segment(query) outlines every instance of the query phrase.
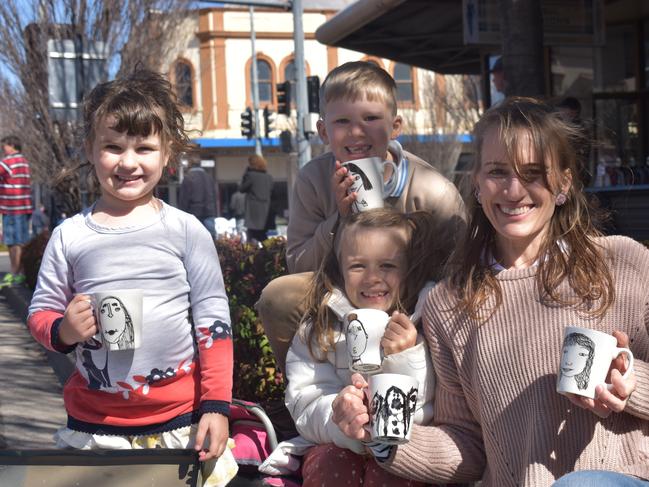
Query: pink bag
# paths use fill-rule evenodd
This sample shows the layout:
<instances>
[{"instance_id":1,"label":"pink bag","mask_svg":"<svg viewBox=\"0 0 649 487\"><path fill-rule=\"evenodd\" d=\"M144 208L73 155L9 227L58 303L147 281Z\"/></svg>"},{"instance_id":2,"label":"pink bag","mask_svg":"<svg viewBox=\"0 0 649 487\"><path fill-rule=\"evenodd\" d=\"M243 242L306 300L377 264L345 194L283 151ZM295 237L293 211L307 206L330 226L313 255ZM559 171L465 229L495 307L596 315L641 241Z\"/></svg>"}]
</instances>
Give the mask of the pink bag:
<instances>
[{"instance_id":1,"label":"pink bag","mask_svg":"<svg viewBox=\"0 0 649 487\"><path fill-rule=\"evenodd\" d=\"M246 465L259 466L264 460L277 446L277 437L272 423L262 408L258 404L233 398L230 408L230 436L235 442L235 447L232 451L235 459L239 465Z\"/></svg>"}]
</instances>

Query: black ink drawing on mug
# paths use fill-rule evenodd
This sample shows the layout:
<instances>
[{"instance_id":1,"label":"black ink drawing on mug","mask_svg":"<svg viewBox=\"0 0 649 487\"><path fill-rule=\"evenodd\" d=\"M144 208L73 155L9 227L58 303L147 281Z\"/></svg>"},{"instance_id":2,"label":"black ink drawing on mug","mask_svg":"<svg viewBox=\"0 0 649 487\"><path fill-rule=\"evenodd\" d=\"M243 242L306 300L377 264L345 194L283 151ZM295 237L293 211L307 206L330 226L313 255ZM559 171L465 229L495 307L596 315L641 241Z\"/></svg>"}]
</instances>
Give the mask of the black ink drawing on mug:
<instances>
[{"instance_id":1,"label":"black ink drawing on mug","mask_svg":"<svg viewBox=\"0 0 649 487\"><path fill-rule=\"evenodd\" d=\"M561 378L566 377L572 377L576 382L579 389L582 390L587 389L590 372L594 358L595 346L594 342L586 335L579 333L572 333L567 335L564 341L560 370Z\"/></svg>"},{"instance_id":2,"label":"black ink drawing on mug","mask_svg":"<svg viewBox=\"0 0 649 487\"><path fill-rule=\"evenodd\" d=\"M134 330L132 321L128 311L119 298L111 296L107 296L101 300L99 308L102 336L106 344L117 344L118 350L134 348Z\"/></svg>"},{"instance_id":3,"label":"black ink drawing on mug","mask_svg":"<svg viewBox=\"0 0 649 487\"><path fill-rule=\"evenodd\" d=\"M103 349L102 343L92 337L82 345L82 356L83 358L82 365L85 369L88 377L88 389L95 390L99 390L111 387L111 383L108 371L108 351ZM99 369L99 363L94 359L104 359L103 368ZM93 352L102 351L95 354L93 359Z\"/></svg>"},{"instance_id":4,"label":"black ink drawing on mug","mask_svg":"<svg viewBox=\"0 0 649 487\"><path fill-rule=\"evenodd\" d=\"M346 165L354 181L348 191L357 193L357 198L353 204L356 210L360 212L360 207L367 207L368 205L367 201L359 195L359 189L371 190L373 187L370 180L364 172L358 166L351 162L345 164Z\"/></svg>"},{"instance_id":5,"label":"black ink drawing on mug","mask_svg":"<svg viewBox=\"0 0 649 487\"><path fill-rule=\"evenodd\" d=\"M357 314L353 313L348 314L347 341L347 348L353 364L357 363L361 361L361 357L367 346L368 334L362 323L358 318Z\"/></svg>"},{"instance_id":6,"label":"black ink drawing on mug","mask_svg":"<svg viewBox=\"0 0 649 487\"><path fill-rule=\"evenodd\" d=\"M373 396L370 408L371 408L370 415L371 420L376 422L376 430L380 437L394 437L405 438L408 432L410 424L410 418L415 412L418 389L413 387L406 394L398 386L391 386L386 392L386 396L384 399L377 391Z\"/></svg>"}]
</instances>

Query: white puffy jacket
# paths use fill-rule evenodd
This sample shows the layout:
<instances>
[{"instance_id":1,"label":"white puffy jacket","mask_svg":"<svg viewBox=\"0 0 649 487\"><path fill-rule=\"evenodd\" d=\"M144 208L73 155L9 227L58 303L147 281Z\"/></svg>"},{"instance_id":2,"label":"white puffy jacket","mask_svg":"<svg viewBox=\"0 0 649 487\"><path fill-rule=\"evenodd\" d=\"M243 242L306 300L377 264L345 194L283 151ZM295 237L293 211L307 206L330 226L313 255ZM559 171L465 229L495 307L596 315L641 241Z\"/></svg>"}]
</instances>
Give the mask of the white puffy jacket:
<instances>
[{"instance_id":1,"label":"white puffy jacket","mask_svg":"<svg viewBox=\"0 0 649 487\"><path fill-rule=\"evenodd\" d=\"M285 394L285 403L295 422L297 430L303 438L316 444L333 443L339 447L349 449L357 453L363 453L365 449L361 442L350 438L343 434L332 420L332 402L340 391L351 383L351 374L342 322L345 314L353 308L341 292L337 291L327 305L339 318L339 331L335 332L335 348L327 353L326 361L320 363L312 358L304 338L311 324L310 320L303 323L293 339L287 355L286 372L288 383ZM396 373L409 375L416 378L420 384L414 421L418 424L429 424L432 418L435 377L432 362L424 339L420 333L415 346L402 352L385 357L382 364L382 373ZM420 294L417 310L411 319L417 321L420 305L432 286L427 286Z\"/></svg>"}]
</instances>

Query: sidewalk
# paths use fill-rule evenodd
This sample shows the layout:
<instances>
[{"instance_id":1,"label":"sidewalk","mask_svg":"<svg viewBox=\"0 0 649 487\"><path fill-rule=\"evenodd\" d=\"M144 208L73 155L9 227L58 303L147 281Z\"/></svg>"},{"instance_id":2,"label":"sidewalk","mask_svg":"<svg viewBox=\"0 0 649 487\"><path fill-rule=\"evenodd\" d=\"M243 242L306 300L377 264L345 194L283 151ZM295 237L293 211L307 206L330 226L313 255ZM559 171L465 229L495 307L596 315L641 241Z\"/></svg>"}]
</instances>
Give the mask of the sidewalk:
<instances>
[{"instance_id":1,"label":"sidewalk","mask_svg":"<svg viewBox=\"0 0 649 487\"><path fill-rule=\"evenodd\" d=\"M33 449L54 448L52 435L57 429L65 424L66 418L62 397L62 387L43 347L32 338L25 324L26 313L31 294L26 287L4 288L0 294L0 369L2 373L0 384L0 449ZM0 274L4 274L8 267L4 253L0 253Z\"/></svg>"}]
</instances>

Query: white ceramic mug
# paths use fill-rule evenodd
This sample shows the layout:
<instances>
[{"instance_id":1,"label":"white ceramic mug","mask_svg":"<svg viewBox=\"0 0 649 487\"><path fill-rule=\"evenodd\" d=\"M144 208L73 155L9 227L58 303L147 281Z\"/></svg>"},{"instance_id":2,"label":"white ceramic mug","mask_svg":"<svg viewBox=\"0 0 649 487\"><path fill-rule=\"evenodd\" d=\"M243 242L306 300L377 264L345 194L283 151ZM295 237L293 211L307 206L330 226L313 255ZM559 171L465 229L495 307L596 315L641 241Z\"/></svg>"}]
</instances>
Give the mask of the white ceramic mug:
<instances>
[{"instance_id":1,"label":"white ceramic mug","mask_svg":"<svg viewBox=\"0 0 649 487\"><path fill-rule=\"evenodd\" d=\"M363 308L350 311L345 317L344 322L345 337L349 360L350 370L363 373L375 373L381 370L383 355L380 343L390 317L383 311L376 309Z\"/></svg>"},{"instance_id":2,"label":"white ceramic mug","mask_svg":"<svg viewBox=\"0 0 649 487\"><path fill-rule=\"evenodd\" d=\"M566 327L564 331L564 338L561 353L559 369L557 376L557 392L564 394L570 393L595 399L595 387L601 383L611 390L611 385L605 383L606 376L614 359L623 353L627 355L629 362L627 369L623 376L625 379L632 372L634 360L632 352L626 348L618 348L617 339L611 335L599 331L577 327Z\"/></svg>"},{"instance_id":3,"label":"white ceramic mug","mask_svg":"<svg viewBox=\"0 0 649 487\"><path fill-rule=\"evenodd\" d=\"M143 291L138 289L99 291L91 294L92 304L95 314L101 340L106 348L111 351L126 350L132 350L137 348L141 345L143 305Z\"/></svg>"},{"instance_id":4,"label":"white ceramic mug","mask_svg":"<svg viewBox=\"0 0 649 487\"><path fill-rule=\"evenodd\" d=\"M416 379L407 375L399 374L377 374L369 377L368 396L368 403L370 407L370 432L372 440L390 444L400 444L409 441L411 433L412 423L416 408L417 396L419 385Z\"/></svg>"},{"instance_id":5,"label":"white ceramic mug","mask_svg":"<svg viewBox=\"0 0 649 487\"><path fill-rule=\"evenodd\" d=\"M384 199L388 197L395 187L397 180L396 174L397 170L396 164L391 161L385 161L379 157L368 158L353 160L343 164L348 170L354 181L347 193L356 192L356 199L352 205L352 210L357 213L375 208L382 208L384 205ZM385 165L391 165L393 170L392 176L386 183L384 180Z\"/></svg>"}]
</instances>

